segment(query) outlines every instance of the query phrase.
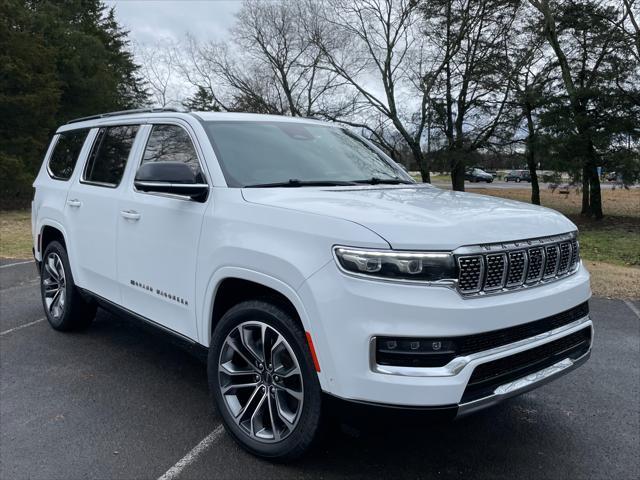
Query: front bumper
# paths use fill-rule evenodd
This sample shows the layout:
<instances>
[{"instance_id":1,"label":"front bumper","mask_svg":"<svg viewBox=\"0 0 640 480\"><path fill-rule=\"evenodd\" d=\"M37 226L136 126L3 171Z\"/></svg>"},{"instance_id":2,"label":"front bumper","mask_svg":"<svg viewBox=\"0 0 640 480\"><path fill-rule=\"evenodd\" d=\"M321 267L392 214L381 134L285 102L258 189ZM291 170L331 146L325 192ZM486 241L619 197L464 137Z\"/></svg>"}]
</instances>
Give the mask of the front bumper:
<instances>
[{"instance_id":1,"label":"front bumper","mask_svg":"<svg viewBox=\"0 0 640 480\"><path fill-rule=\"evenodd\" d=\"M539 370L499 386L486 397L467 402L462 399L475 367L547 344L585 329L592 329L592 323L588 316L557 329L526 339L474 354L456 358L443 367L394 367L377 365L372 354L373 343L378 336L435 337L450 338L502 329L538 320L574 307L590 298L589 275L582 265L575 274L561 281L534 289L481 298L465 299L452 290L446 288L405 285L348 277L339 272L335 264L330 263L307 280L299 291L311 323L311 332L321 368L320 380L324 391L342 399L383 405L412 408L455 406L462 415L531 389L577 367L589 357L589 351L579 358L560 359L553 365L546 365Z\"/></svg>"}]
</instances>

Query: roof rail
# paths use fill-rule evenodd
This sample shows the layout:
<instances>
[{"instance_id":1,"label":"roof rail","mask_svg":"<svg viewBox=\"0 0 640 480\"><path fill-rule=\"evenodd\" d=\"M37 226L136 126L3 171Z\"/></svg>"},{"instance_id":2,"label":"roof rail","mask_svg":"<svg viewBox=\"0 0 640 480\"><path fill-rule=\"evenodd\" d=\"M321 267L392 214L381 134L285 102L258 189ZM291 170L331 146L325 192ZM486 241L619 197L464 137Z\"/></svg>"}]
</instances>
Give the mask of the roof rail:
<instances>
[{"instance_id":1,"label":"roof rail","mask_svg":"<svg viewBox=\"0 0 640 480\"><path fill-rule=\"evenodd\" d=\"M189 110L185 109L181 109L170 107L156 107L152 108L144 108L110 112L89 116L73 119L68 121L67 124L77 123L79 122L114 116L115 116L144 113L171 112L180 112L185 113Z\"/></svg>"}]
</instances>

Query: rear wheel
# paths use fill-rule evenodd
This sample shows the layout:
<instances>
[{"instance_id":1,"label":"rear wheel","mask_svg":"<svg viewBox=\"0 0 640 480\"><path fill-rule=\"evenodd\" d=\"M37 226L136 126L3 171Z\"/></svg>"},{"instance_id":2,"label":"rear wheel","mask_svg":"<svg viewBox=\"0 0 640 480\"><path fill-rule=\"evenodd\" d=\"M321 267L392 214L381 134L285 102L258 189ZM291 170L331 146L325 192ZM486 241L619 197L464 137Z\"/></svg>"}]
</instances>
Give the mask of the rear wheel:
<instances>
[{"instance_id":1,"label":"rear wheel","mask_svg":"<svg viewBox=\"0 0 640 480\"><path fill-rule=\"evenodd\" d=\"M516 183L520 183L521 179L520 178L516 178L515 181Z\"/></svg>"},{"instance_id":2,"label":"rear wheel","mask_svg":"<svg viewBox=\"0 0 640 480\"><path fill-rule=\"evenodd\" d=\"M41 265L41 295L46 316L51 326L56 330L65 331L86 328L94 319L97 307L83 298L75 285L71 271L66 250L59 242L53 241L46 247Z\"/></svg>"},{"instance_id":3,"label":"rear wheel","mask_svg":"<svg viewBox=\"0 0 640 480\"><path fill-rule=\"evenodd\" d=\"M321 408L321 391L303 330L287 311L274 304L264 301L247 301L234 306L222 317L213 334L208 359L208 375L211 392L226 429L242 447L256 455L274 460L290 460L301 455L309 448L319 428Z\"/></svg>"}]
</instances>

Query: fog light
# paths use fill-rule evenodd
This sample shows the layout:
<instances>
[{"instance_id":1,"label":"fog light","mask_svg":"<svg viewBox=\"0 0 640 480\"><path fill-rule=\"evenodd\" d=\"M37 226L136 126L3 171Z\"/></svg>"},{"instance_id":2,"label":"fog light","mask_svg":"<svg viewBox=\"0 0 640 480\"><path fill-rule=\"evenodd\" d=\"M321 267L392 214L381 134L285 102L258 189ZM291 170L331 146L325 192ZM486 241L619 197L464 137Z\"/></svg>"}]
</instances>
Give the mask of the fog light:
<instances>
[{"instance_id":1,"label":"fog light","mask_svg":"<svg viewBox=\"0 0 640 480\"><path fill-rule=\"evenodd\" d=\"M405 366L418 367L430 367L443 366L457 356L456 351L456 346L454 340L427 338L385 337L377 337L376 346L376 363L380 365Z\"/></svg>"}]
</instances>

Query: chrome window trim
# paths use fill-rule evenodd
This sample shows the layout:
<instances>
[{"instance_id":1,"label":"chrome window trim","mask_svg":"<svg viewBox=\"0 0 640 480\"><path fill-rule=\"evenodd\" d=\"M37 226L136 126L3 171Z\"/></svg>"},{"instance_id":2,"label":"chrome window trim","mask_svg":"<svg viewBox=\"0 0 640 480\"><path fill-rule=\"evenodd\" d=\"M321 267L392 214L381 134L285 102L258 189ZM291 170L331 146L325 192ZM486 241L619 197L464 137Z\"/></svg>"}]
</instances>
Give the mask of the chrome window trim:
<instances>
[{"instance_id":1,"label":"chrome window trim","mask_svg":"<svg viewBox=\"0 0 640 480\"><path fill-rule=\"evenodd\" d=\"M591 327L592 323L590 317L588 315L565 325L531 337L488 350L454 358L443 367L413 367L380 365L376 363L376 336L370 337L370 350L369 355L370 369L375 373L411 377L449 377L457 375L472 362L501 354L505 354L491 360L508 356L514 350L526 346L535 347L563 337L587 327Z\"/></svg>"}]
</instances>

